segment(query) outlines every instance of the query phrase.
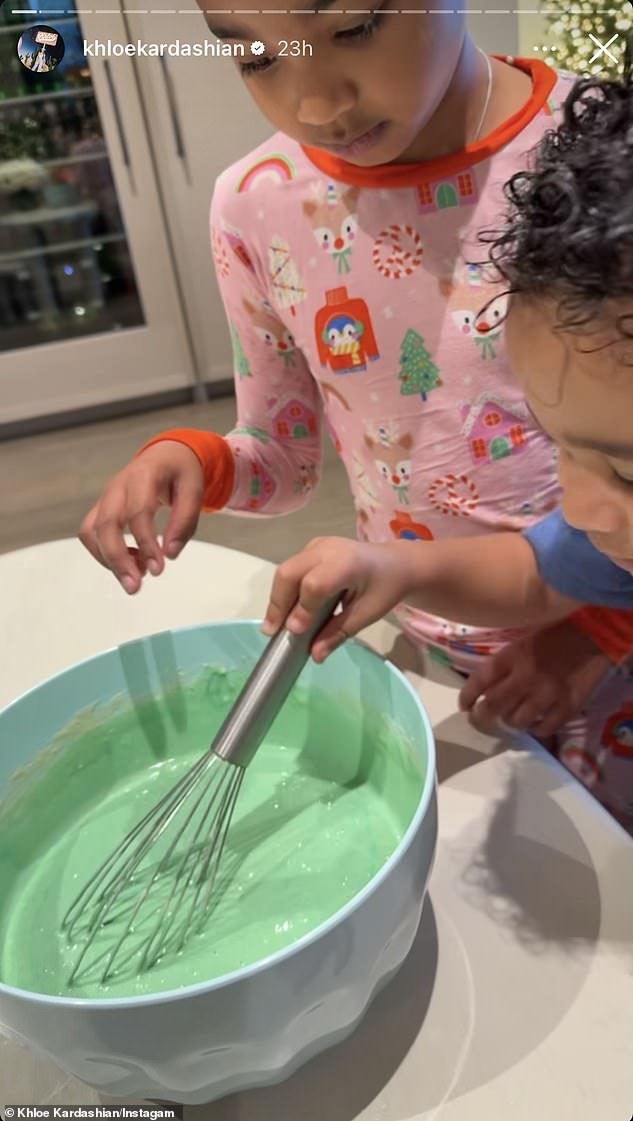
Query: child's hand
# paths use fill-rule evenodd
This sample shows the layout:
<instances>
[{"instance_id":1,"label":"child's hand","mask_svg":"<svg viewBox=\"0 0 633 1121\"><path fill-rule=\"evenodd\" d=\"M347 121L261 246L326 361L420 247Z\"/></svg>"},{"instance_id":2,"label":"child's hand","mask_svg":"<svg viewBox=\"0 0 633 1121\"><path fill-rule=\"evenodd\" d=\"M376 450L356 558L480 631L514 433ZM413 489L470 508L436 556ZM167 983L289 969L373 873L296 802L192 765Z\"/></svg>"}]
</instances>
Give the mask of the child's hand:
<instances>
[{"instance_id":1,"label":"child's hand","mask_svg":"<svg viewBox=\"0 0 633 1121\"><path fill-rule=\"evenodd\" d=\"M321 662L340 644L389 612L406 595L407 585L403 552L390 545L363 544L341 538L316 538L303 551L288 560L277 569L263 627L264 634L273 635L285 624L295 634L306 630L314 614L324 603L338 592L345 593L343 611L328 623L312 647L314 661Z\"/></svg>"},{"instance_id":2,"label":"child's hand","mask_svg":"<svg viewBox=\"0 0 633 1121\"><path fill-rule=\"evenodd\" d=\"M483 731L490 731L495 721L500 719L513 728L527 729L539 739L546 739L582 709L596 686L611 666L607 657L599 651L590 638L575 627L569 619L514 642L486 660L474 670L460 694L460 708L470 713L471 724Z\"/></svg>"},{"instance_id":3,"label":"child's hand","mask_svg":"<svg viewBox=\"0 0 633 1121\"><path fill-rule=\"evenodd\" d=\"M129 595L137 592L147 569L155 576L163 571L165 555L174 559L195 532L203 502L204 486L203 469L196 455L184 444L167 440L152 446L135 458L110 481L99 500L83 520L79 534L80 540L97 561L112 571ZM155 517L159 509L171 505L171 515L163 537L162 549L157 539ZM137 548L129 548L123 538L127 528L134 536Z\"/></svg>"}]
</instances>

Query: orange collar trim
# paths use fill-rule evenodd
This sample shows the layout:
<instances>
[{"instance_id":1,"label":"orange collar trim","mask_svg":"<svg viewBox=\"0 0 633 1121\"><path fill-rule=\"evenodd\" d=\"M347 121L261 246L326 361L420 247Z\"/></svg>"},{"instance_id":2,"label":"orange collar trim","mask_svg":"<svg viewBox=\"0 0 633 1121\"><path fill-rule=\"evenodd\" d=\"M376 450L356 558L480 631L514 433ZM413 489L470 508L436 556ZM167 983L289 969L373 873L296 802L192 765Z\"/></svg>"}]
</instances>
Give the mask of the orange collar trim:
<instances>
[{"instance_id":1,"label":"orange collar trim","mask_svg":"<svg viewBox=\"0 0 633 1121\"><path fill-rule=\"evenodd\" d=\"M457 173L492 156L521 132L544 106L558 79L558 74L541 59L512 58L512 64L530 75L533 85L532 94L523 107L481 140L450 155L413 164L392 163L365 168L348 163L321 149L302 146L302 150L310 161L329 178L359 187L403 188ZM493 55L501 61L510 62L508 57Z\"/></svg>"}]
</instances>

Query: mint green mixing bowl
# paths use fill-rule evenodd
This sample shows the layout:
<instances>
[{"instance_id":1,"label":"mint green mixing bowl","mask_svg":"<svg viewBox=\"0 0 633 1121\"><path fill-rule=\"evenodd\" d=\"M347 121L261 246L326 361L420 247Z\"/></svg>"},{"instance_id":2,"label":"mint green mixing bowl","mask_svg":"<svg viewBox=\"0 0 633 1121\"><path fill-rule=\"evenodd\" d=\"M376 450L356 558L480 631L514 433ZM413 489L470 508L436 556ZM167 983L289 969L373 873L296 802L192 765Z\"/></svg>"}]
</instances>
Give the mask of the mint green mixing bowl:
<instances>
[{"instance_id":1,"label":"mint green mixing bowl","mask_svg":"<svg viewBox=\"0 0 633 1121\"><path fill-rule=\"evenodd\" d=\"M417 758L423 776L417 808L393 855L361 892L324 923L289 946L263 960L215 980L164 993L121 999L89 1000L46 996L0 984L0 1031L101 1092L117 1096L169 1100L190 1104L206 1103L231 1092L281 1081L314 1055L346 1037L355 1027L374 995L404 961L417 931L436 845L437 827L434 739L429 719L416 692L400 672L358 642L349 642L320 667L309 662L300 683L331 695L332 703L345 705L352 697L397 725ZM193 680L209 665L249 670L265 645L255 621L206 625L157 634L93 657L44 682L0 711L0 799L13 773L33 760L74 719L88 708L121 699L130 704L166 693L180 681Z\"/></svg>"}]
</instances>

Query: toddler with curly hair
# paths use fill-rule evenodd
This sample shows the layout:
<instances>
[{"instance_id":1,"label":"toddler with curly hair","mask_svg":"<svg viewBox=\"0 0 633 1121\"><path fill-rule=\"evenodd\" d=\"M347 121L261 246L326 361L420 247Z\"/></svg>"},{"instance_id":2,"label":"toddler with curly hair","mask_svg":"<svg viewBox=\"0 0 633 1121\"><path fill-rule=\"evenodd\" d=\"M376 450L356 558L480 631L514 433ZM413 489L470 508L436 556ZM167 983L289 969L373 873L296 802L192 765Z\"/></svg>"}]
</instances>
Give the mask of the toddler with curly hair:
<instances>
[{"instance_id":1,"label":"toddler with curly hair","mask_svg":"<svg viewBox=\"0 0 633 1121\"><path fill-rule=\"evenodd\" d=\"M633 610L633 89L630 54L622 81L579 80L565 103L562 125L544 136L527 171L514 174L505 187L510 206L506 226L500 233L481 235L490 244L490 259L511 289L504 334L512 369L535 419L558 446L562 506L526 530L476 538L418 543L358 544L334 538L318 539L278 569L264 629L273 634L289 613L288 629L300 631L324 598L345 589L344 609L324 630L313 650L320 661L338 644L403 602L468 623L503 626L548 625L567 617L583 603ZM626 827L633 831L633 700L623 697L591 739L564 759ZM502 712L504 689L511 664L503 651L472 675L461 696L467 708L487 689L491 709ZM619 685L631 679L630 668L624 667Z\"/></svg>"}]
</instances>

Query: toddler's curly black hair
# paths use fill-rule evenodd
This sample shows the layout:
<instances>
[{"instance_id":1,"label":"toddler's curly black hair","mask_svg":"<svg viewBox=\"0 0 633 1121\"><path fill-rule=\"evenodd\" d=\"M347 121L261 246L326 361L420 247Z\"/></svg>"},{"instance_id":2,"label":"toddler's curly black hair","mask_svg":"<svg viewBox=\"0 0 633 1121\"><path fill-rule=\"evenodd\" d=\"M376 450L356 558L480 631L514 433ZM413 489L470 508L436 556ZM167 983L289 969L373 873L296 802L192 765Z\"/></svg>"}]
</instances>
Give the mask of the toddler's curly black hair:
<instances>
[{"instance_id":1,"label":"toddler's curly black hair","mask_svg":"<svg viewBox=\"0 0 633 1121\"><path fill-rule=\"evenodd\" d=\"M561 126L547 133L528 158L528 170L516 174L505 184L504 193L510 205L502 231L481 231L479 241L489 245L489 259L509 287L509 292L556 299L559 330L580 330L604 312L604 299L631 298L631 311L617 316L616 325L621 336L633 339L633 33L629 33L622 78L601 79L594 77L578 80L565 103Z\"/></svg>"}]
</instances>

